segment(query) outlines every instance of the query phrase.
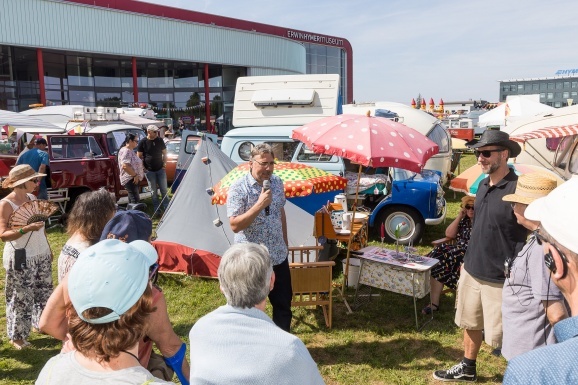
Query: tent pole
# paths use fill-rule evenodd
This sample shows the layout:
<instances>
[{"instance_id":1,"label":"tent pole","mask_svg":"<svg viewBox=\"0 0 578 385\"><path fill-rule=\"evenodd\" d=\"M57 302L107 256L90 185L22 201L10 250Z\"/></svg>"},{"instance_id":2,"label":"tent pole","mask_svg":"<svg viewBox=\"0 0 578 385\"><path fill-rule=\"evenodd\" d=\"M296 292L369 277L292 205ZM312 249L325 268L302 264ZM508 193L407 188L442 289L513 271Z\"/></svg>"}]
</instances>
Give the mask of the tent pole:
<instances>
[{"instance_id":1,"label":"tent pole","mask_svg":"<svg viewBox=\"0 0 578 385\"><path fill-rule=\"evenodd\" d=\"M341 291L342 291L342 295L348 309L350 313L351 311L345 299L345 290L347 285L348 277L350 256L351 246L353 239L354 234L353 230L353 226L355 222L355 217L356 209L358 198L360 178L362 170L362 166L360 163L359 165L357 183L356 187L355 200L353 206L353 213L351 223L351 228L348 245L347 246L346 263L345 267L344 278Z\"/></svg>"}]
</instances>

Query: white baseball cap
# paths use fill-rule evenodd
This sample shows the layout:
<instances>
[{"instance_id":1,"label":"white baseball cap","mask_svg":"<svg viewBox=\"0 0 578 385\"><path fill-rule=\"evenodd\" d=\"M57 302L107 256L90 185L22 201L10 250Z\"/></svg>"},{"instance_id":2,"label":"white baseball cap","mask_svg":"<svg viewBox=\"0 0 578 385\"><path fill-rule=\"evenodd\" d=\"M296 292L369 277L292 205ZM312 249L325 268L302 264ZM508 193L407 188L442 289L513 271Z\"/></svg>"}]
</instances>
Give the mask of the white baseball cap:
<instances>
[{"instance_id":1,"label":"white baseball cap","mask_svg":"<svg viewBox=\"0 0 578 385\"><path fill-rule=\"evenodd\" d=\"M100 324L109 323L117 320L137 302L143 294L149 281L149 269L157 260L158 256L154 247L149 243L141 240L125 243L116 239L108 239L99 242L80 253L78 259L71 269L69 275L68 288L71 301L78 315L83 321L94 324ZM96 319L88 319L82 316L83 311L97 307L110 308L111 313Z\"/></svg>"},{"instance_id":2,"label":"white baseball cap","mask_svg":"<svg viewBox=\"0 0 578 385\"><path fill-rule=\"evenodd\" d=\"M569 180L559 186L545 197L537 199L528 206L524 214L527 219L540 221L543 228L561 245L573 252L578 254L578 238L576 234L576 229L578 226L578 175L575 175Z\"/></svg>"}]
</instances>

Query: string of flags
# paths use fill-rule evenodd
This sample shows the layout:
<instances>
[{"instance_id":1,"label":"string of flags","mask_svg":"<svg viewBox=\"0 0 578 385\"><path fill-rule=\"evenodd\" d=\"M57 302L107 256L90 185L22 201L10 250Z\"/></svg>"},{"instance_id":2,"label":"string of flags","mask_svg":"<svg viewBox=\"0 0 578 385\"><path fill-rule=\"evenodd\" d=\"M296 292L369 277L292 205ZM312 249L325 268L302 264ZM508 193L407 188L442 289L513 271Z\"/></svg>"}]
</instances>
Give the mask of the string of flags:
<instances>
[{"instance_id":1,"label":"string of flags","mask_svg":"<svg viewBox=\"0 0 578 385\"><path fill-rule=\"evenodd\" d=\"M161 107L151 106L150 108L155 111L160 111L167 112L165 111L176 112L192 111L199 110L204 110L205 106L204 102L199 104L199 105L187 107L180 108L174 107L167 108L165 107Z\"/></svg>"}]
</instances>

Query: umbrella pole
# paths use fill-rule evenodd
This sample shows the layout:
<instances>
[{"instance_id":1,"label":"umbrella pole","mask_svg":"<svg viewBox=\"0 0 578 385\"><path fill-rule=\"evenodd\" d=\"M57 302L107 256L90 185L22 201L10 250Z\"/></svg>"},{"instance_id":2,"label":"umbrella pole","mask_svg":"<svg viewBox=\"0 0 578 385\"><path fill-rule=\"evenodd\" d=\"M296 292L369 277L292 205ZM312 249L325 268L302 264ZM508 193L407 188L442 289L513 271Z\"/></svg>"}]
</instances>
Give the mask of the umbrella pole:
<instances>
[{"instance_id":1,"label":"umbrella pole","mask_svg":"<svg viewBox=\"0 0 578 385\"><path fill-rule=\"evenodd\" d=\"M353 226L355 222L356 205L357 205L359 189L360 178L362 170L362 165L360 164L359 166L357 182L356 188L355 199L353 206L353 213L351 223L351 228L349 240L347 247L346 262L343 282L341 291L346 305L350 312L352 312L345 300L345 295L344 295L347 284L348 278L349 266L351 246L354 234L353 230Z\"/></svg>"}]
</instances>

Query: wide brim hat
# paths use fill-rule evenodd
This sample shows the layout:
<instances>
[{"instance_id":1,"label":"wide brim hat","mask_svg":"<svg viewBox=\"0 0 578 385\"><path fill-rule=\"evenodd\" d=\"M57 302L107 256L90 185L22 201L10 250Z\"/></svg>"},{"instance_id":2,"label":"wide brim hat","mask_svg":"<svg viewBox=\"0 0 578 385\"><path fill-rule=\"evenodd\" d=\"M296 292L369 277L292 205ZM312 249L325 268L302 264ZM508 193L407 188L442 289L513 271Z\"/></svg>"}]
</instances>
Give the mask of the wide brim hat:
<instances>
[{"instance_id":1,"label":"wide brim hat","mask_svg":"<svg viewBox=\"0 0 578 385\"><path fill-rule=\"evenodd\" d=\"M474 139L466 143L466 146L473 149L482 147L487 146L499 146L504 147L510 150L510 157L515 157L520 154L521 150L520 145L516 142L510 139L509 135L503 131L495 130L485 130L480 138L481 139Z\"/></svg>"},{"instance_id":2,"label":"wide brim hat","mask_svg":"<svg viewBox=\"0 0 578 385\"><path fill-rule=\"evenodd\" d=\"M46 176L46 174L36 172L32 167L26 164L16 166L9 172L9 176L2 182L2 188L13 188L26 182L34 178Z\"/></svg>"},{"instance_id":3,"label":"wide brim hat","mask_svg":"<svg viewBox=\"0 0 578 385\"><path fill-rule=\"evenodd\" d=\"M560 185L545 197L537 199L528 206L524 214L527 219L533 220L541 222L541 226L554 240L574 253L578 253L578 238L575 230L578 225L578 204L576 204L576 198L578 195L578 175L575 175L569 180Z\"/></svg>"},{"instance_id":4,"label":"wide brim hat","mask_svg":"<svg viewBox=\"0 0 578 385\"><path fill-rule=\"evenodd\" d=\"M504 201L525 204L530 204L535 200L546 196L557 187L557 181L549 175L537 172L519 176L514 194L505 195L502 199Z\"/></svg>"}]
</instances>

